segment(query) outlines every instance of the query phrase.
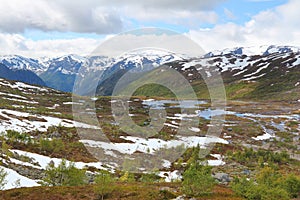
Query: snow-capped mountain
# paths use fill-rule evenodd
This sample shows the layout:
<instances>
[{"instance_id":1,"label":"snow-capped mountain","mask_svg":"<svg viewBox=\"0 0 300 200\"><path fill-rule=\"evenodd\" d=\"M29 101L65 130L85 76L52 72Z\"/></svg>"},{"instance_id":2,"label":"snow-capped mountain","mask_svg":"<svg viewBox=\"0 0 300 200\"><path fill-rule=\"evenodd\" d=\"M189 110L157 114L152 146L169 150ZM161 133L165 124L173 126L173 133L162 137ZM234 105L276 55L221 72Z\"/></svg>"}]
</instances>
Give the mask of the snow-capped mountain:
<instances>
[{"instance_id":1,"label":"snow-capped mountain","mask_svg":"<svg viewBox=\"0 0 300 200\"><path fill-rule=\"evenodd\" d=\"M65 55L67 56L57 57L59 58L54 58L48 61L48 65L47 70L40 74L40 77L44 80L47 85L48 86L58 90L69 92L71 92L73 88L74 82L75 79L81 67L87 62L87 58L76 55Z\"/></svg>"},{"instance_id":2,"label":"snow-capped mountain","mask_svg":"<svg viewBox=\"0 0 300 200\"><path fill-rule=\"evenodd\" d=\"M9 80L20 81L26 83L35 85L46 86L45 82L38 76L33 72L29 70L17 69L10 69L5 65L1 63L0 64L0 78L8 79Z\"/></svg>"},{"instance_id":3,"label":"snow-capped mountain","mask_svg":"<svg viewBox=\"0 0 300 200\"><path fill-rule=\"evenodd\" d=\"M184 60L184 56L182 55L177 55L173 53L149 50L144 50L146 51L137 52L133 52L122 55L111 62L110 62L108 67L103 74L103 78L101 79L105 80L110 75L115 72L119 70L126 70L126 71L130 70L137 71L146 70L150 70L163 64L174 61Z\"/></svg>"},{"instance_id":4,"label":"snow-capped mountain","mask_svg":"<svg viewBox=\"0 0 300 200\"><path fill-rule=\"evenodd\" d=\"M252 67L254 66L266 68L276 61L278 61L277 63L278 67L286 67L291 68L300 64L300 53L288 52L286 53L281 53L265 54L262 56L256 55L258 56L245 56L247 55L242 56L235 54L227 54L221 55L202 58L194 59L182 65L184 66L183 70L185 70L192 66L198 65L208 69L210 67L217 67L219 71L223 72L228 71L239 71L234 76L245 73Z\"/></svg>"},{"instance_id":5,"label":"snow-capped mountain","mask_svg":"<svg viewBox=\"0 0 300 200\"><path fill-rule=\"evenodd\" d=\"M222 50L218 50L210 52L204 55L205 58L209 57L226 55L231 54L239 56L245 55L248 56L253 56L257 55L262 56L268 56L268 55L276 53L281 54L285 53L294 52L296 53L300 51L300 49L299 47L287 46L263 45L265 46L259 46L243 47L229 48Z\"/></svg>"},{"instance_id":6,"label":"snow-capped mountain","mask_svg":"<svg viewBox=\"0 0 300 200\"><path fill-rule=\"evenodd\" d=\"M161 51L147 50L143 50L145 51L133 52L122 55L109 64L107 68L103 73L101 77L98 82L99 82L96 93L99 95L111 95L113 91L115 85L118 81L126 72L130 71L134 73L135 72L152 70L166 63L177 61L181 61L186 59L184 55L178 55L174 53Z\"/></svg>"},{"instance_id":7,"label":"snow-capped mountain","mask_svg":"<svg viewBox=\"0 0 300 200\"><path fill-rule=\"evenodd\" d=\"M220 51L221 53L183 61L168 63L171 67L184 74L191 84L196 84L203 80L203 76L214 79L214 74L219 74L222 76L225 86L232 92L228 96L236 96L236 98L248 97L251 98L267 98L271 96L276 96L276 98L283 98L292 94L295 99L300 98L300 52L298 48L294 47L281 47L269 46L266 50L260 51L260 55L254 54L246 54L244 50L238 48L233 51Z\"/></svg>"},{"instance_id":8,"label":"snow-capped mountain","mask_svg":"<svg viewBox=\"0 0 300 200\"><path fill-rule=\"evenodd\" d=\"M156 67L160 65L165 63L170 62L177 60L183 60L185 56L181 55L178 55L174 53L157 51L151 50L144 50L146 51L128 53L124 55L121 56L114 61L113 66L117 66L121 69L133 69L131 68L141 69L146 68L148 64L154 67Z\"/></svg>"},{"instance_id":9,"label":"snow-capped mountain","mask_svg":"<svg viewBox=\"0 0 300 200\"><path fill-rule=\"evenodd\" d=\"M50 58L46 57L42 58L34 59L16 55L8 56L0 56L0 62L12 70L28 70L33 72L39 76L50 87L60 90L70 92L72 92L76 76L82 77L89 74L90 80L99 80L99 87L106 91L98 94L111 94L111 89L119 78L130 70L134 71L151 70L165 63L175 63L174 66L181 66L177 68L186 74L192 68L197 66L197 69L202 69L209 73L209 68L214 67L224 75L231 76L235 80L249 80L254 81L258 79L267 77L270 72L279 68L283 71L288 73L290 69L300 64L300 48L291 46L272 46L244 47L230 48L218 51L213 51L203 56L199 55L199 57L192 59L182 55L178 55L174 53L152 50L147 50L127 53L116 58L110 58L103 56L94 56L84 57L72 54L55 58ZM89 81L83 84L88 89ZM102 73L93 73L99 71ZM198 77L190 75L190 77Z\"/></svg>"},{"instance_id":10,"label":"snow-capped mountain","mask_svg":"<svg viewBox=\"0 0 300 200\"><path fill-rule=\"evenodd\" d=\"M13 69L20 70L29 70L37 74L40 74L46 70L47 70L47 63L49 62L49 58L44 57L44 58L35 59L31 58L27 58L22 56L16 55L9 55L5 56L0 56L0 63L4 64L5 65L9 68L15 70Z\"/></svg>"},{"instance_id":11,"label":"snow-capped mountain","mask_svg":"<svg viewBox=\"0 0 300 200\"><path fill-rule=\"evenodd\" d=\"M63 74L73 75L78 73L78 71L82 65L83 64L87 61L87 58L72 54L73 55L69 55L51 59L48 63L49 63L48 67L46 72L50 72L55 73L59 72Z\"/></svg>"}]
</instances>

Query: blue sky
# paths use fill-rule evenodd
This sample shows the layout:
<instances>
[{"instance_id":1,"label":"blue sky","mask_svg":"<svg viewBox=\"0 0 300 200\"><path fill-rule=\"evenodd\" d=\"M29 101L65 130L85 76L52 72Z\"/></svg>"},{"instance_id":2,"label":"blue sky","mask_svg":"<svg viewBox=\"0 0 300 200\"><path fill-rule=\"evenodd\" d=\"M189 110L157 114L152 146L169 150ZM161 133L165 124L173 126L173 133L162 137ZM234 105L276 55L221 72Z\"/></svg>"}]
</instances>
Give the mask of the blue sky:
<instances>
[{"instance_id":1,"label":"blue sky","mask_svg":"<svg viewBox=\"0 0 300 200\"><path fill-rule=\"evenodd\" d=\"M298 9L300 5L299 0L177 0L148 0L144 1L132 0L121 1L115 0L74 0L71 4L62 0L49 1L45 0L32 1L28 0L11 0L0 4L0 44L2 48L0 54L30 54L35 56L52 55L59 55L66 53L88 54L94 48L105 39L124 31L146 27L156 27L169 29L183 34L201 44L207 50L211 50L239 46L251 46L275 44L282 45L292 45L299 46L300 27Z\"/></svg>"},{"instance_id":2,"label":"blue sky","mask_svg":"<svg viewBox=\"0 0 300 200\"><path fill-rule=\"evenodd\" d=\"M253 16L262 11L266 10L273 9L277 6L284 4L288 2L287 0L251 0L231 0L223 3L219 5L216 9L217 13L219 13L222 22L225 23L223 22L233 21L239 24L242 24L250 20L252 16ZM227 9L233 13L233 14L236 18L235 20L231 20L227 18L225 12L224 14L224 9Z\"/></svg>"},{"instance_id":3,"label":"blue sky","mask_svg":"<svg viewBox=\"0 0 300 200\"><path fill-rule=\"evenodd\" d=\"M251 19L251 17L262 11L267 10L273 9L277 6L284 4L288 2L287 0L228 0L221 3L212 10L217 13L218 19L216 23L201 23L190 27L183 24L177 24L162 22L160 20L148 21L139 21L135 19L130 19L132 24L130 27L124 28L123 32L132 29L144 27L156 27L170 29L182 33L188 32L192 28L212 28L216 24L221 24L229 22L233 22L237 24L242 25ZM30 39L34 40L57 39L72 39L80 37L93 38L105 38L106 34L89 33L85 33L71 32L70 31L64 32L54 31L46 32L41 30L35 29L27 29L22 35ZM233 15L233 19L225 12L229 12Z\"/></svg>"}]
</instances>

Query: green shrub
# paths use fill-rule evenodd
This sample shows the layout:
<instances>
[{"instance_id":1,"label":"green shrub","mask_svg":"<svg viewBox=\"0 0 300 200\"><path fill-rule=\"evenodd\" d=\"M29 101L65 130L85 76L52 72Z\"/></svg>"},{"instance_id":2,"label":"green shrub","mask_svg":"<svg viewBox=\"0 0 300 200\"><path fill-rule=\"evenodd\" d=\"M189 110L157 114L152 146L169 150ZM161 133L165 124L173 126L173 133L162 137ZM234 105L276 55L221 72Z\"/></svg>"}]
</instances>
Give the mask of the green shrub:
<instances>
[{"instance_id":1,"label":"green shrub","mask_svg":"<svg viewBox=\"0 0 300 200\"><path fill-rule=\"evenodd\" d=\"M103 200L105 196L112 192L114 189L114 187L112 185L114 181L114 179L111 174L107 171L103 170L101 170L97 175L95 179L94 192L100 197L98 198Z\"/></svg>"},{"instance_id":2,"label":"green shrub","mask_svg":"<svg viewBox=\"0 0 300 200\"><path fill-rule=\"evenodd\" d=\"M195 162L195 163L191 164L187 170L183 173L183 176L182 189L185 194L189 196L199 196L206 195L211 193L214 185L215 185L215 181L211 174L211 166L201 165Z\"/></svg>"},{"instance_id":3,"label":"green shrub","mask_svg":"<svg viewBox=\"0 0 300 200\"><path fill-rule=\"evenodd\" d=\"M242 151L237 151L232 153L228 153L228 158L230 158L240 163L245 164L248 166L250 165L255 166L258 164L263 164L261 163L266 162L270 164L286 164L289 160L290 162L290 157L288 153L286 152L274 152L267 150L259 149L258 151L254 151L254 150L250 148L251 149L246 149Z\"/></svg>"},{"instance_id":4,"label":"green shrub","mask_svg":"<svg viewBox=\"0 0 300 200\"><path fill-rule=\"evenodd\" d=\"M76 168L74 164L75 163L70 162L68 166L66 160L62 160L62 161L56 168L53 163L49 163L49 164L46 168L46 177L42 180L44 181L44 185L49 186L76 186L83 185L86 183L86 179L85 170L79 169Z\"/></svg>"},{"instance_id":5,"label":"green shrub","mask_svg":"<svg viewBox=\"0 0 300 200\"><path fill-rule=\"evenodd\" d=\"M6 179L7 175L7 171L6 173L5 170L2 168L0 168L0 190L2 190L6 184L7 183Z\"/></svg>"},{"instance_id":6,"label":"green shrub","mask_svg":"<svg viewBox=\"0 0 300 200\"><path fill-rule=\"evenodd\" d=\"M131 173L127 171L126 170L122 176L121 176L119 180L122 182L130 182L128 183L133 182L135 181L135 179L134 174Z\"/></svg>"},{"instance_id":7,"label":"green shrub","mask_svg":"<svg viewBox=\"0 0 300 200\"><path fill-rule=\"evenodd\" d=\"M41 151L44 151L48 153L57 153L63 151L65 148L65 146L62 140L63 139L51 139L53 140L41 138L40 141L40 147Z\"/></svg>"},{"instance_id":8,"label":"green shrub","mask_svg":"<svg viewBox=\"0 0 300 200\"><path fill-rule=\"evenodd\" d=\"M293 174L290 174L281 181L281 183L282 187L288 192L291 198L297 198L299 196L300 190L300 178Z\"/></svg>"},{"instance_id":9,"label":"green shrub","mask_svg":"<svg viewBox=\"0 0 300 200\"><path fill-rule=\"evenodd\" d=\"M40 147L41 151L50 152L54 151L53 150L53 146L51 141L47 139L41 138L39 142L40 142Z\"/></svg>"},{"instance_id":10,"label":"green shrub","mask_svg":"<svg viewBox=\"0 0 300 200\"><path fill-rule=\"evenodd\" d=\"M30 135L26 133L21 133L17 131L11 130L7 130L6 133L6 137L7 137L9 142L17 142L24 143L29 144L27 143L32 143L32 139Z\"/></svg>"},{"instance_id":11,"label":"green shrub","mask_svg":"<svg viewBox=\"0 0 300 200\"><path fill-rule=\"evenodd\" d=\"M160 179L160 178L157 173L151 172L153 173L148 173L142 174L141 178L140 179L141 182L150 183L158 182Z\"/></svg>"},{"instance_id":12,"label":"green shrub","mask_svg":"<svg viewBox=\"0 0 300 200\"><path fill-rule=\"evenodd\" d=\"M265 167L261 169L254 179L248 179L248 181L245 177L239 178L235 178L231 185L233 190L240 196L250 200L276 200L278 199L283 200L287 200L291 198L297 198L299 194L300 190L300 178L292 174L284 176L270 167Z\"/></svg>"}]
</instances>

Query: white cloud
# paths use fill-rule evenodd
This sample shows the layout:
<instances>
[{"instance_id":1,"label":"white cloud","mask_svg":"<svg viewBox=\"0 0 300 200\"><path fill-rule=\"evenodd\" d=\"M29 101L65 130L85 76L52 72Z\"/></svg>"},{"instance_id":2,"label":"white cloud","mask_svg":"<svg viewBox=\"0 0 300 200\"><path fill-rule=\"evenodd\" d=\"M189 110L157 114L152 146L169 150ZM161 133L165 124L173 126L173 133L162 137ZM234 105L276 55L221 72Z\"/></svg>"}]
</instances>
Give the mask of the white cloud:
<instances>
[{"instance_id":1,"label":"white cloud","mask_svg":"<svg viewBox=\"0 0 300 200\"><path fill-rule=\"evenodd\" d=\"M181 24L192 27L197 27L202 23L217 23L218 15L211 9L225 0L215 0L211 1L203 0L189 0L185 1L177 0L163 0L159 1L153 0L144 1L132 0L125 1L111 0L94 0L76 1L55 0L51 1L39 0L33 2L29 0L11 0L0 3L0 38L0 54L17 54L33 56L54 55L61 55L70 53L83 54L88 54L92 51L100 44L102 40L82 38L73 39L49 40L34 41L24 37L20 34L25 30L30 29L36 29L44 31L72 32L94 32L103 34L119 32L124 26L135 27L137 25L130 25L133 21L144 22L153 22L177 24ZM300 26L299 13L300 1L296 0L290 0L289 2L276 8L263 11L255 15L247 22L241 25L232 23L219 24L210 29L191 30L186 35L198 42L206 51L238 46L255 46L269 44L279 44L300 46ZM235 17L231 11L225 8L224 13L230 19Z\"/></svg>"},{"instance_id":2,"label":"white cloud","mask_svg":"<svg viewBox=\"0 0 300 200\"><path fill-rule=\"evenodd\" d=\"M199 43L207 51L229 47L244 46L254 46L274 44L277 45L289 45L300 46L300 28L299 13L300 1L296 0L290 0L289 2L273 9L263 11L252 17L251 20L242 25L238 25L233 23L229 23L218 25L210 29L200 30L191 30L187 35Z\"/></svg>"},{"instance_id":3,"label":"white cloud","mask_svg":"<svg viewBox=\"0 0 300 200\"><path fill-rule=\"evenodd\" d=\"M227 8L224 8L224 13L227 18L231 20L235 20L236 18L237 17L233 14L234 13Z\"/></svg>"},{"instance_id":4,"label":"white cloud","mask_svg":"<svg viewBox=\"0 0 300 200\"><path fill-rule=\"evenodd\" d=\"M124 16L125 16L130 19L135 19L141 22L159 22L157 23L163 22L171 24L179 25L183 25L186 27L198 27L200 24L205 23L215 24L218 20L218 16L216 12L212 11L200 11L178 10L171 10L151 9L147 9L147 11L139 9L138 8L134 10L131 6L130 8L124 9Z\"/></svg>"},{"instance_id":5,"label":"white cloud","mask_svg":"<svg viewBox=\"0 0 300 200\"><path fill-rule=\"evenodd\" d=\"M121 31L132 18L137 21L150 20L160 20L160 22L177 23L187 22L187 20L199 20L198 23L205 22L214 23L216 20L216 14L211 11L215 5L225 0L213 0L209 1L205 0L163 0L159 1L155 0L142 1L138 0L129 0L125 1L113 0L75 0L71 1L59 0L38 0L34 1L30 0L10 0L8 1L2 1L0 5L0 31L10 33L21 33L28 29L36 29L44 31L81 32L89 33L93 32L101 34L116 33Z\"/></svg>"},{"instance_id":6,"label":"white cloud","mask_svg":"<svg viewBox=\"0 0 300 200\"><path fill-rule=\"evenodd\" d=\"M0 36L0 54L3 55L17 54L30 57L38 57L47 56L52 57L64 55L69 54L89 55L103 40L99 39L100 40L94 39L82 38L70 39L48 40L44 40L34 41L26 38L19 34L5 34L1 33Z\"/></svg>"},{"instance_id":7,"label":"white cloud","mask_svg":"<svg viewBox=\"0 0 300 200\"><path fill-rule=\"evenodd\" d=\"M205 52L194 42L187 37L180 34L177 34L171 31L160 29L153 29L149 28L144 30L139 29L135 31L131 31L120 35L107 35L106 38L100 39L79 38L71 39L41 40L35 41L26 38L19 34L0 34L0 55L7 55L16 54L33 58L46 56L49 57L55 57L68 54L89 55L96 55L116 57L126 52L144 49L158 49L162 51L174 52L181 54L186 54L192 56L197 56ZM143 32L143 34L139 33Z\"/></svg>"},{"instance_id":8,"label":"white cloud","mask_svg":"<svg viewBox=\"0 0 300 200\"><path fill-rule=\"evenodd\" d=\"M132 31L128 32L124 34L118 35L107 40L97 47L93 53L93 54L98 55L103 55L111 57L116 57L127 52L132 51L146 49L158 49L164 51L172 52L180 54L185 54L191 56L197 56L205 52L200 47L200 46L189 38L181 34L177 34L173 32L169 31L165 31L161 29L150 29L143 29L144 34L138 34L142 30Z\"/></svg>"},{"instance_id":9,"label":"white cloud","mask_svg":"<svg viewBox=\"0 0 300 200\"><path fill-rule=\"evenodd\" d=\"M62 31L85 32L108 33L121 31L122 27L122 21L119 15L112 9L107 8L100 5L94 7L93 5L81 6L73 2L68 1L68 4L58 3L61 1L53 1L39 0L35 1L27 0L12 0L8 1L2 1L0 5L0 30L4 32L13 33L21 33L28 29L38 29L44 31Z\"/></svg>"}]
</instances>

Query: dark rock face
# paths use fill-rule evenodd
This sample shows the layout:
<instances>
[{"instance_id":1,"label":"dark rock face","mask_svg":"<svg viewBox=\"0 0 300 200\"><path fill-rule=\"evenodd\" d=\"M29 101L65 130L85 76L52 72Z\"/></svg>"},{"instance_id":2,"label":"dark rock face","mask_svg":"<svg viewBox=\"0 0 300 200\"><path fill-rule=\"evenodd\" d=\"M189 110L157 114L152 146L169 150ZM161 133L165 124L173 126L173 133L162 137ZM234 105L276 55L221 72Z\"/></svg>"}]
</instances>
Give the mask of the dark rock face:
<instances>
[{"instance_id":1,"label":"dark rock face","mask_svg":"<svg viewBox=\"0 0 300 200\"><path fill-rule=\"evenodd\" d=\"M10 80L19 81L33 85L46 86L45 82L33 72L28 70L14 70L10 69L6 66L4 64L0 64L0 77L6 79Z\"/></svg>"}]
</instances>

